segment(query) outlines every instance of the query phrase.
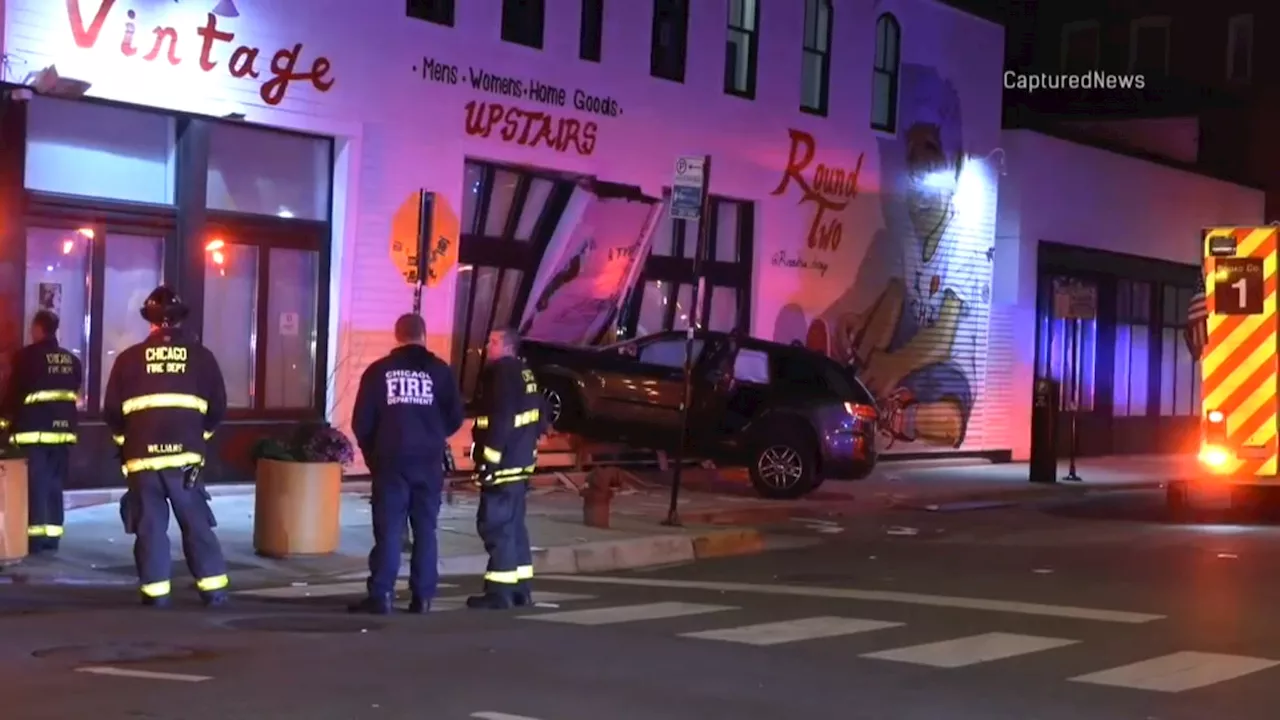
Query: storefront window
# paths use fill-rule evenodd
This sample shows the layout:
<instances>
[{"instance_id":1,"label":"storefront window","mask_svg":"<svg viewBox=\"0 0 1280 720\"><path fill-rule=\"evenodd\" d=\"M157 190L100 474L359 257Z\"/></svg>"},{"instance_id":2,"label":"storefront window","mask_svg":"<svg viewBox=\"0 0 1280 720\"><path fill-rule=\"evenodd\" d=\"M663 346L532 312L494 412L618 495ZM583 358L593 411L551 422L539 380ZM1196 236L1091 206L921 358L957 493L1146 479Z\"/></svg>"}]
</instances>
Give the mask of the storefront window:
<instances>
[{"instance_id":1,"label":"storefront window","mask_svg":"<svg viewBox=\"0 0 1280 720\"><path fill-rule=\"evenodd\" d=\"M461 245L459 250L460 264L457 280L452 343L452 360L465 397L472 397L482 367L485 344L491 329L514 327L523 317L525 297L551 235L555 230L573 187L571 183L549 175L540 175L525 169L505 168L469 161L464 171Z\"/></svg>"},{"instance_id":2,"label":"storefront window","mask_svg":"<svg viewBox=\"0 0 1280 720\"><path fill-rule=\"evenodd\" d=\"M314 404L315 378L315 347L317 332L318 286L318 253L291 249L270 249L268 274L267 313L264 401L267 408L307 409Z\"/></svg>"},{"instance_id":3,"label":"storefront window","mask_svg":"<svg viewBox=\"0 0 1280 720\"><path fill-rule=\"evenodd\" d=\"M149 325L141 316L139 311L151 291L163 282L164 237L111 234L106 237L101 321L102 335L100 387L104 390L115 360L123 350L145 339L149 331Z\"/></svg>"},{"instance_id":4,"label":"storefront window","mask_svg":"<svg viewBox=\"0 0 1280 720\"><path fill-rule=\"evenodd\" d=\"M658 226L636 290L632 292L620 324L622 337L637 337L663 331L687 329L692 313L692 292L697 280L693 267L700 223L671 221L666 211ZM706 283L698 301L703 327L710 330L728 332L749 327L749 296L751 284L752 235L754 206L750 203L711 197L710 243L702 270Z\"/></svg>"},{"instance_id":5,"label":"storefront window","mask_svg":"<svg viewBox=\"0 0 1280 720\"><path fill-rule=\"evenodd\" d=\"M286 218L326 221L330 218L331 141L325 138L315 138L219 122L211 129L207 187L207 205L209 209L256 215L271 215Z\"/></svg>"},{"instance_id":6,"label":"storefront window","mask_svg":"<svg viewBox=\"0 0 1280 720\"><path fill-rule=\"evenodd\" d=\"M91 290L91 240L82 232L32 227L27 230L26 255L24 333L38 310L49 310L60 318L59 343L83 361L86 378L88 373L89 313Z\"/></svg>"},{"instance_id":7,"label":"storefront window","mask_svg":"<svg viewBox=\"0 0 1280 720\"><path fill-rule=\"evenodd\" d=\"M25 188L34 191L156 205L172 205L175 197L175 120L170 116L102 104L37 96L29 104L25 173Z\"/></svg>"},{"instance_id":8,"label":"storefront window","mask_svg":"<svg viewBox=\"0 0 1280 720\"><path fill-rule=\"evenodd\" d=\"M248 408L253 407L257 335L258 277L258 248L251 246L228 244L206 258L204 278L203 342L216 356L225 380L229 408Z\"/></svg>"}]
</instances>

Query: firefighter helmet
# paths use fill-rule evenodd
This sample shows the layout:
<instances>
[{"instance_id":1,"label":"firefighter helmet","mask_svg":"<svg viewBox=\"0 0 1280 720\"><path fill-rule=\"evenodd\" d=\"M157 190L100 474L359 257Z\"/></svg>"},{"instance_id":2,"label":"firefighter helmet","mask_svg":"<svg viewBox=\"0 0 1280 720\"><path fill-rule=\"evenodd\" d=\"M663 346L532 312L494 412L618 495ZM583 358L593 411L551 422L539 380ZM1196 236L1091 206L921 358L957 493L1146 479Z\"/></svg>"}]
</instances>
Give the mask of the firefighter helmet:
<instances>
[{"instance_id":1,"label":"firefighter helmet","mask_svg":"<svg viewBox=\"0 0 1280 720\"><path fill-rule=\"evenodd\" d=\"M189 309L174 290L164 284L154 289L146 299L140 311L143 318L149 323L160 326L175 325L186 319Z\"/></svg>"}]
</instances>

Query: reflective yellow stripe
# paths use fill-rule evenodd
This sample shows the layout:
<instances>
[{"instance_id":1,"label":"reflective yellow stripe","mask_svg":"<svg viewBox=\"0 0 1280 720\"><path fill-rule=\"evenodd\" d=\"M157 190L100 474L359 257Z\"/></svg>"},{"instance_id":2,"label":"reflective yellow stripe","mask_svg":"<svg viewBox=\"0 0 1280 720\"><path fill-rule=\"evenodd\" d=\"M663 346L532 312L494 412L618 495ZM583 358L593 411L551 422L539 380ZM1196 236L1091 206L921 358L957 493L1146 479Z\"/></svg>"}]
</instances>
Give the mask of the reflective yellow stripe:
<instances>
[{"instance_id":1,"label":"reflective yellow stripe","mask_svg":"<svg viewBox=\"0 0 1280 720\"><path fill-rule=\"evenodd\" d=\"M214 432L212 431L205 431L203 434L203 439L207 441L208 440L213 436Z\"/></svg>"},{"instance_id":2,"label":"reflective yellow stripe","mask_svg":"<svg viewBox=\"0 0 1280 720\"><path fill-rule=\"evenodd\" d=\"M514 475L529 474L534 472L536 465L530 465L524 467L503 469L499 470L494 473L495 477L505 477Z\"/></svg>"},{"instance_id":3,"label":"reflective yellow stripe","mask_svg":"<svg viewBox=\"0 0 1280 720\"><path fill-rule=\"evenodd\" d=\"M518 428L527 425L533 424L538 422L540 413L538 409L533 409L516 414L514 421L514 426Z\"/></svg>"},{"instance_id":4,"label":"reflective yellow stripe","mask_svg":"<svg viewBox=\"0 0 1280 720\"><path fill-rule=\"evenodd\" d=\"M71 390L45 390L31 393L26 396L24 400L24 404L34 404L48 402L77 402L78 398L76 392Z\"/></svg>"},{"instance_id":5,"label":"reflective yellow stripe","mask_svg":"<svg viewBox=\"0 0 1280 720\"><path fill-rule=\"evenodd\" d=\"M171 584L168 580L141 585L140 590L143 595L154 598L169 595L171 591Z\"/></svg>"},{"instance_id":6,"label":"reflective yellow stripe","mask_svg":"<svg viewBox=\"0 0 1280 720\"><path fill-rule=\"evenodd\" d=\"M482 451L482 455L485 461L496 463L501 461L502 456L501 452L491 448L485 447Z\"/></svg>"},{"instance_id":7,"label":"reflective yellow stripe","mask_svg":"<svg viewBox=\"0 0 1280 720\"><path fill-rule=\"evenodd\" d=\"M199 453L184 453L129 460L124 464L124 470L126 474L143 471L167 469L198 465L202 463L203 458Z\"/></svg>"},{"instance_id":8,"label":"reflective yellow stripe","mask_svg":"<svg viewBox=\"0 0 1280 720\"><path fill-rule=\"evenodd\" d=\"M77 442L77 437L74 433L60 432L38 432L32 431L13 434L10 439L11 443L18 445L43 444L73 444Z\"/></svg>"},{"instance_id":9,"label":"reflective yellow stripe","mask_svg":"<svg viewBox=\"0 0 1280 720\"><path fill-rule=\"evenodd\" d=\"M213 592L227 587L229 583L228 576L224 574L210 577L197 580L196 584L197 588L200 592Z\"/></svg>"},{"instance_id":10,"label":"reflective yellow stripe","mask_svg":"<svg viewBox=\"0 0 1280 720\"><path fill-rule=\"evenodd\" d=\"M122 412L126 415L143 410L165 408L193 409L206 414L208 407L207 401L194 395L177 393L157 393L130 398L122 403Z\"/></svg>"},{"instance_id":11,"label":"reflective yellow stripe","mask_svg":"<svg viewBox=\"0 0 1280 720\"><path fill-rule=\"evenodd\" d=\"M29 526L26 534L30 537L44 537L46 534L46 527L41 525L42 526Z\"/></svg>"},{"instance_id":12,"label":"reflective yellow stripe","mask_svg":"<svg viewBox=\"0 0 1280 720\"><path fill-rule=\"evenodd\" d=\"M532 565L520 565L516 571L517 577L521 580L528 580L534 577L534 569Z\"/></svg>"},{"instance_id":13,"label":"reflective yellow stripe","mask_svg":"<svg viewBox=\"0 0 1280 720\"><path fill-rule=\"evenodd\" d=\"M122 446L125 442L125 437L122 435L113 435L113 440L117 445Z\"/></svg>"},{"instance_id":14,"label":"reflective yellow stripe","mask_svg":"<svg viewBox=\"0 0 1280 720\"><path fill-rule=\"evenodd\" d=\"M474 427L478 429L487 429L489 425L489 418L486 416L479 416L475 418L475 422Z\"/></svg>"},{"instance_id":15,"label":"reflective yellow stripe","mask_svg":"<svg viewBox=\"0 0 1280 720\"><path fill-rule=\"evenodd\" d=\"M0 419L0 429L6 429L8 428L10 424L8 420L4 419Z\"/></svg>"},{"instance_id":16,"label":"reflective yellow stripe","mask_svg":"<svg viewBox=\"0 0 1280 720\"><path fill-rule=\"evenodd\" d=\"M484 580L499 584L517 584L520 580L519 571L487 571L484 576Z\"/></svg>"},{"instance_id":17,"label":"reflective yellow stripe","mask_svg":"<svg viewBox=\"0 0 1280 720\"><path fill-rule=\"evenodd\" d=\"M494 484L506 484L528 480L530 475L521 473L523 474L512 476L508 476L494 479Z\"/></svg>"},{"instance_id":18,"label":"reflective yellow stripe","mask_svg":"<svg viewBox=\"0 0 1280 720\"><path fill-rule=\"evenodd\" d=\"M51 525L45 525L45 537L58 538L62 536L64 531L63 526Z\"/></svg>"}]
</instances>

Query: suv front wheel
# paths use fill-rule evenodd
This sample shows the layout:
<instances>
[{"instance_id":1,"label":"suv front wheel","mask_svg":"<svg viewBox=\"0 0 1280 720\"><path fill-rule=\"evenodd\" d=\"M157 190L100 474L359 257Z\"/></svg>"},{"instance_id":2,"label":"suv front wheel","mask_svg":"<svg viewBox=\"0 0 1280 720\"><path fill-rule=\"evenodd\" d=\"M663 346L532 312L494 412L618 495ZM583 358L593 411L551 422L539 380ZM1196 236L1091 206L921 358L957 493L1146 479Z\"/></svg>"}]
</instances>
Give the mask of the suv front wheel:
<instances>
[{"instance_id":1,"label":"suv front wheel","mask_svg":"<svg viewBox=\"0 0 1280 720\"><path fill-rule=\"evenodd\" d=\"M793 499L801 497L816 488L822 482L817 473L817 449L813 442L802 433L792 430L784 430L765 434L755 445L751 456L750 475L753 486L761 496L776 499Z\"/></svg>"}]
</instances>

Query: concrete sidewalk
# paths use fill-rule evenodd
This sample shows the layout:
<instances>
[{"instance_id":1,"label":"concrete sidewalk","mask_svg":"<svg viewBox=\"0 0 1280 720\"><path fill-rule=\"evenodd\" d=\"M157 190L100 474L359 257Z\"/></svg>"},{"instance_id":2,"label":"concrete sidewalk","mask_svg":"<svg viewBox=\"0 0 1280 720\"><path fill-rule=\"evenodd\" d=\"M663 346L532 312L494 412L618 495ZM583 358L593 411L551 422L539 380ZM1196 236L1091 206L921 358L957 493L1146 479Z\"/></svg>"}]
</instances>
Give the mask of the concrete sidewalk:
<instances>
[{"instance_id":1,"label":"concrete sidewalk","mask_svg":"<svg viewBox=\"0 0 1280 720\"><path fill-rule=\"evenodd\" d=\"M754 528L725 529L694 525L667 528L659 522L666 515L648 504L627 501L640 493L623 490L615 505L609 530L583 526L581 500L575 492L553 487L531 490L528 520L538 571L553 573L600 572L686 562L702 558L761 552L766 546L764 535ZM253 549L254 497L250 486L216 488L212 505L219 522L218 532L234 583L242 587L365 577L372 536L370 507L362 483L354 483L342 497L340 545L336 554L276 560L257 556ZM133 538L123 533L116 502L100 503L68 510L62 548L56 557L34 557L0 570L0 582L84 585L131 585L136 583L132 553ZM442 509L439 528L440 570L443 575L481 575L488 559L474 529L477 504L475 492L456 493ZM175 579L189 576L181 562L180 538L175 523L171 523ZM709 502L691 496L681 505L698 509Z\"/></svg>"}]
</instances>

